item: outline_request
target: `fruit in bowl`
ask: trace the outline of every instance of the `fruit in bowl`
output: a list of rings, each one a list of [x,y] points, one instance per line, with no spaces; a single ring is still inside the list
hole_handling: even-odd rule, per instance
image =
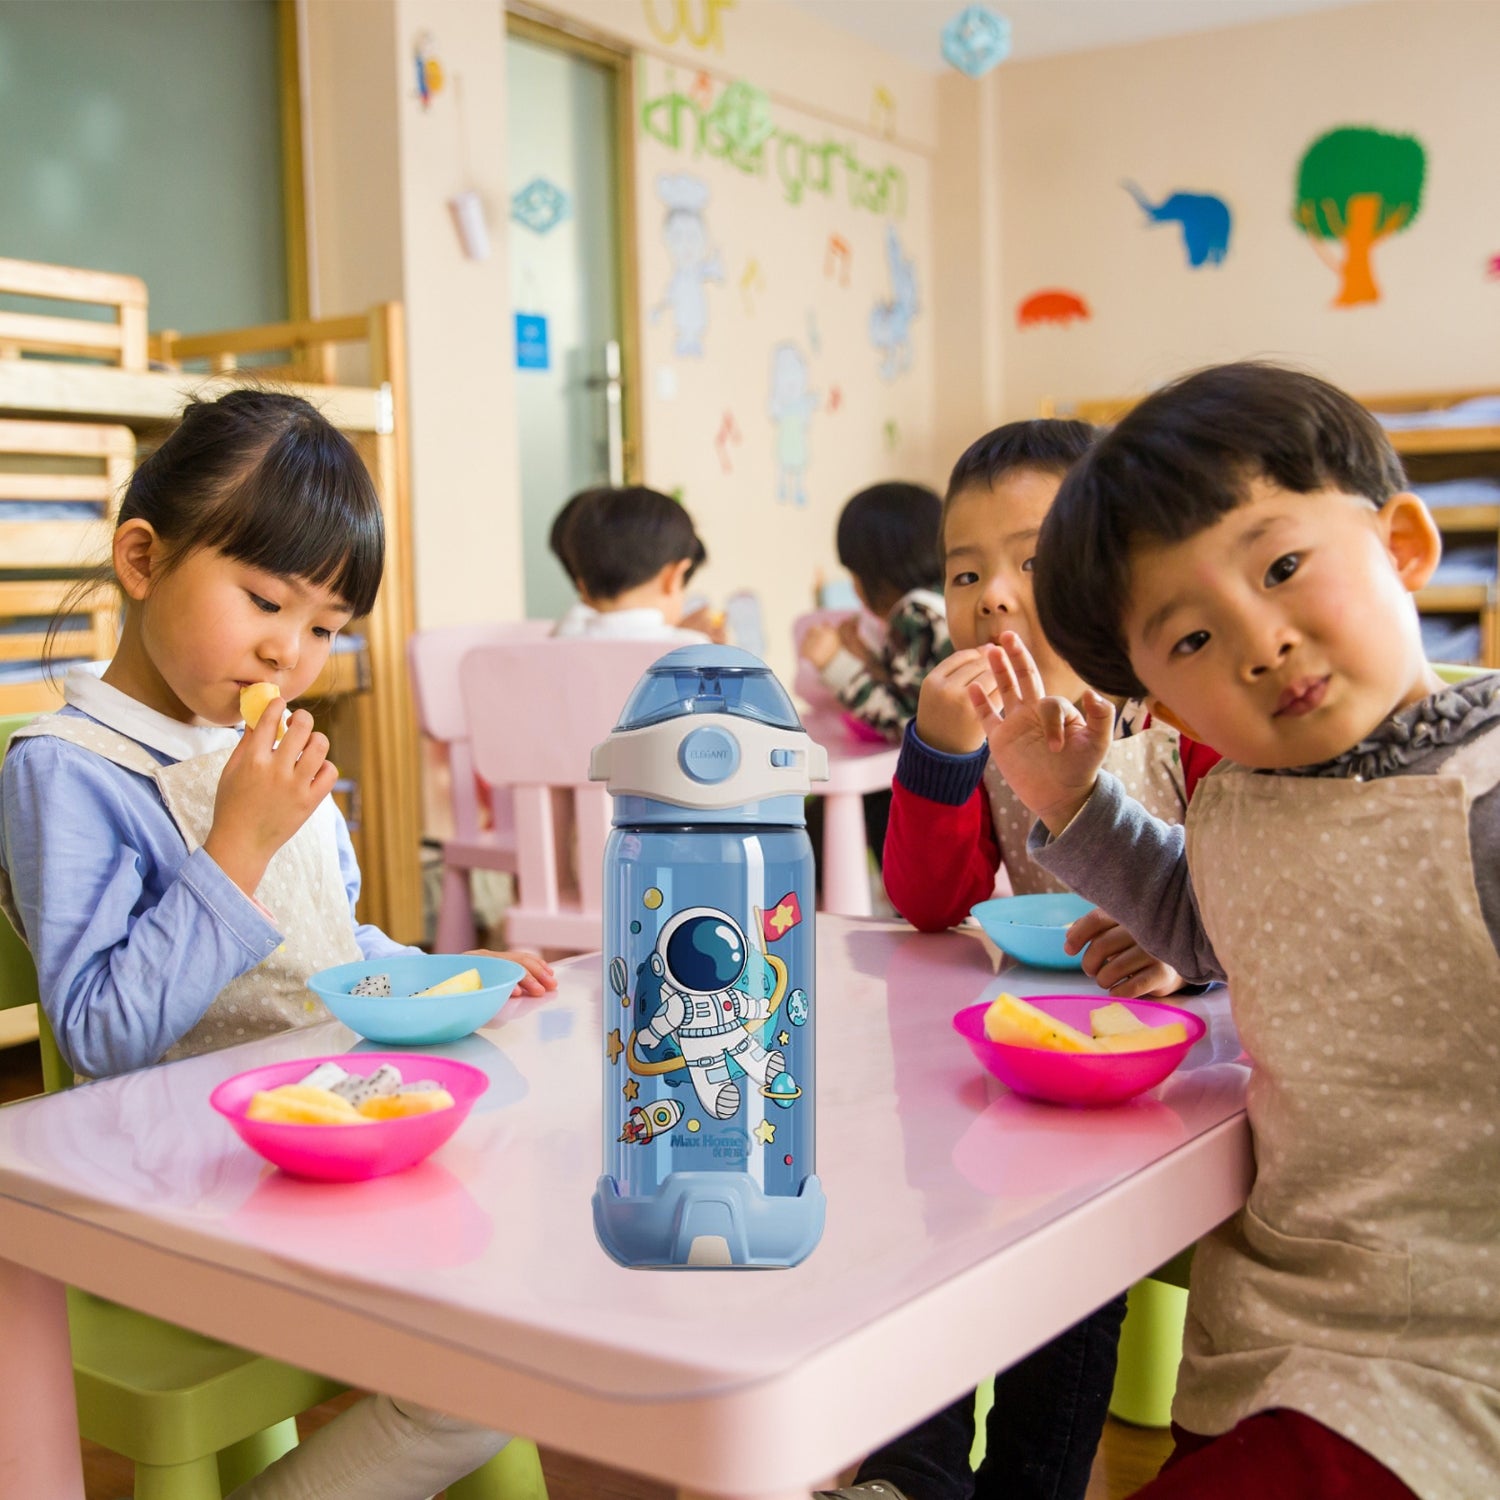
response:
[[[982,1066],[1019,1095],[1054,1103],[1094,1106],[1123,1102],[1159,1084],[1174,1071],[1207,1029],[1202,1019],[1183,1008],[1155,1001],[1109,1002],[1099,995],[1043,995],[1024,1000],[1004,993],[993,1002],[966,1007],[952,1022]]]
[[[355,1053],[336,1057],[291,1060],[248,1071],[224,1081],[211,1093],[210,1104],[249,1146],[268,1161],[295,1176],[334,1181],[359,1181],[401,1170],[423,1160],[453,1135],[489,1084],[485,1073],[469,1065],[441,1057],[378,1053]]]
[[[364,1038],[384,1045],[423,1046],[455,1041],[491,1021],[500,1012],[526,970],[511,960],[475,955],[441,955],[411,954],[344,964],[315,973],[306,983],[334,1016]]]
[[[1092,903],[1068,891],[995,898],[976,904],[970,912],[991,942],[1004,953],[1024,964],[1039,967],[1063,969],[1082,969],[1083,953],[1069,954],[1063,949],[1066,932],[1073,922],[1093,909]]]

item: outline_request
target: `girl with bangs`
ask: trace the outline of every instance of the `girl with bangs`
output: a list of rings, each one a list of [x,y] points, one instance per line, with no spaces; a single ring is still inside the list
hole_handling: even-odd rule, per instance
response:
[[[64,678],[65,707],[16,731],[0,774],[0,903],[35,959],[42,1004],[66,1061],[82,1076],[105,1077],[328,1019],[304,986],[309,975],[338,963],[414,952],[353,916],[361,878],[345,822],[330,794],[338,776],[326,740],[305,711],[283,712],[320,674],[339,630],[373,606],[383,567],[383,523],[373,484],[351,443],[305,400],[269,391],[241,390],[188,406],[178,427],[135,472],[119,509],[109,570],[125,598],[120,645],[101,677],[77,668]],[[505,1445],[507,1436],[379,1395],[361,1402],[238,1491],[230,1500],[419,1500],[474,1469]],[[241,725],[240,691],[266,681],[280,692],[252,730]],[[534,955],[510,954],[528,970],[519,988],[535,996],[556,986],[550,968]]]

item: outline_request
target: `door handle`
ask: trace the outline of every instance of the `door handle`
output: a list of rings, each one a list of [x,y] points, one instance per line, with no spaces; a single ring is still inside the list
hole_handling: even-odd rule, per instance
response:
[[[609,483],[618,488],[625,483],[625,448],[623,418],[623,389],[621,347],[617,340],[608,340],[604,345],[604,375],[587,378],[584,383],[588,389],[603,391],[606,404],[607,455]]]

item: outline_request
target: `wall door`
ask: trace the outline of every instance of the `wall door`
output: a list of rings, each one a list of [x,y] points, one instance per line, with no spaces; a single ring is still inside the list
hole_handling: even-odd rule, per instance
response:
[[[629,198],[629,59],[512,16],[508,19],[507,70],[510,213],[509,234],[523,515],[525,604],[528,617],[556,616],[574,599],[573,588],[546,545],[552,519],[571,494],[590,485],[625,482],[635,477],[635,404],[630,373],[634,367]]]

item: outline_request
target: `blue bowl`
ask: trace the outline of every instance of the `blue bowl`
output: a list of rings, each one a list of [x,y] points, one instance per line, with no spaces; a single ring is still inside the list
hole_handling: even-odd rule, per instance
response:
[[[970,911],[986,934],[1003,952],[1027,965],[1055,969],[1082,969],[1082,952],[1070,955],[1064,951],[1064,940],[1068,926],[1094,908],[1092,903],[1072,893],[1043,893],[991,899],[977,904]]]
[[[503,1008],[525,970],[513,961],[473,955],[436,955],[416,954],[353,962],[326,969],[310,977],[306,983],[336,1018],[366,1039],[390,1045],[431,1045],[458,1040],[491,1021]],[[480,971],[482,989],[440,996],[420,996],[415,993],[472,968]],[[355,996],[348,992],[363,978],[382,974],[390,977],[391,996]]]

